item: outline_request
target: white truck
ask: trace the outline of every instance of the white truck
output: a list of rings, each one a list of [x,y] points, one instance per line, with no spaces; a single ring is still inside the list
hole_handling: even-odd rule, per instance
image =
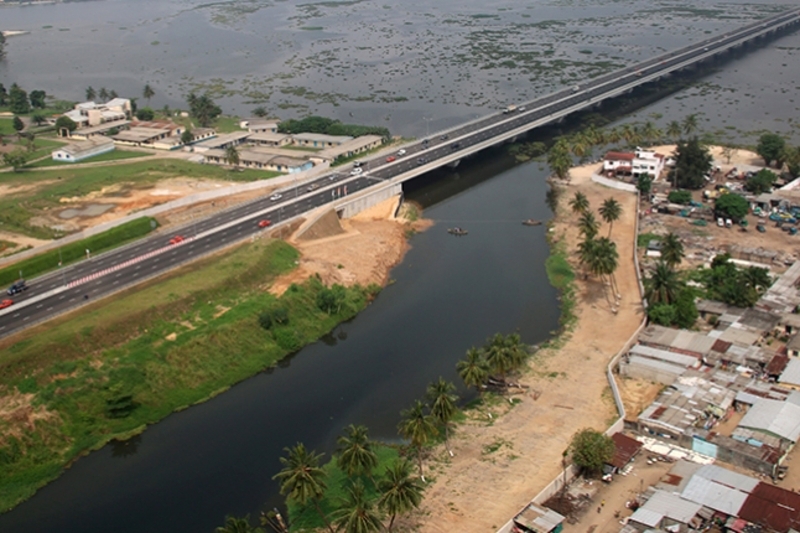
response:
[[[517,110],[517,106],[512,104],[513,105],[508,105],[503,112],[505,114],[509,114],[514,112]]]

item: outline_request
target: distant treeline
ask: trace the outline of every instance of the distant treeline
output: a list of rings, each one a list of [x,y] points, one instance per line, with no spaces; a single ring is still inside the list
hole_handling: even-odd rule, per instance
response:
[[[357,137],[365,135],[377,135],[387,140],[390,139],[390,133],[388,129],[383,127],[379,127],[345,124],[337,120],[316,116],[310,116],[299,120],[291,119],[280,123],[278,128],[279,132],[288,134],[307,133],[313,133]]]

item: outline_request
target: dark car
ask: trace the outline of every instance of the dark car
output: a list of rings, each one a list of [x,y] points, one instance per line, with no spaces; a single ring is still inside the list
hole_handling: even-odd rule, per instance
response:
[[[28,287],[24,279],[21,279],[16,282],[10,286],[7,290],[7,295],[14,295],[22,292],[28,289]]]
[[[424,164],[425,162],[426,161],[422,158],[418,158],[417,160],[417,164],[420,165]]]
[[[460,143],[455,143],[451,145],[451,149],[454,150],[456,150],[460,148]]]
[[[440,137],[441,140],[446,140],[448,139],[448,135],[446,134],[445,134]]]

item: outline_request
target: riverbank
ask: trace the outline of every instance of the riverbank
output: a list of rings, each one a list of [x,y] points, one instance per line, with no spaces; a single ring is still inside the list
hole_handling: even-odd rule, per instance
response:
[[[560,472],[562,455],[574,433],[585,426],[604,430],[617,415],[605,375],[605,367],[640,324],[643,314],[633,259],[637,208],[635,195],[606,188],[590,181],[595,165],[572,168],[570,183],[562,184],[559,205],[550,229],[551,244],[557,260],[549,272],[559,274],[573,296],[568,303],[576,318],[573,326],[534,357],[521,381],[531,387],[525,393],[511,396],[509,402],[497,402],[489,409],[500,415],[489,420],[484,411],[474,410],[466,422],[458,426],[450,442],[455,457],[450,458],[441,445],[433,450],[432,479],[420,512],[408,518],[405,526],[423,532],[443,532],[457,530],[484,531],[496,530],[509,520]],[[613,197],[622,205],[622,216],[614,223],[612,238],[617,244],[620,259],[616,276],[623,301],[615,314],[604,297],[604,287],[596,280],[577,274],[571,283],[563,259],[567,261],[575,273],[579,272],[575,250],[580,239],[575,216],[568,207],[568,201],[578,190],[586,195],[595,212],[605,198]],[[607,233],[608,227],[601,227],[600,234]]]

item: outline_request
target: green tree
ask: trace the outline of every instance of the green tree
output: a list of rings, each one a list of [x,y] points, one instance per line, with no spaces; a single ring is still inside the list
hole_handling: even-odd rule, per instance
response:
[[[201,126],[208,127],[221,113],[221,109],[213,101],[207,93],[198,96],[194,93],[190,93],[187,97],[187,102],[189,105],[191,115],[196,119]]]
[[[339,452],[336,460],[340,468],[350,477],[361,475],[366,475],[372,479],[372,473],[378,464],[378,459],[373,449],[372,442],[369,440],[367,428],[362,425],[357,426],[352,424],[345,428],[344,433],[337,440]]]
[[[3,59],[5,56],[5,49],[6,39],[4,35],[0,31],[0,59]]]
[[[800,146],[786,149],[786,161],[789,173],[794,178],[800,177]]]
[[[614,222],[619,219],[622,213],[622,208],[620,204],[616,199],[609,197],[603,203],[599,209],[599,212],[602,218],[609,226],[609,230],[608,237],[610,238],[612,231]]]
[[[284,304],[275,304],[261,313],[258,318],[260,326],[265,329],[269,329],[274,325],[286,325],[289,320],[289,310]]]
[[[267,116],[268,112],[267,111],[263,106],[259,106],[252,111],[252,114],[257,117],[263,118]]]
[[[766,169],[762,169],[747,180],[744,186],[747,191],[757,195],[771,191],[774,184],[778,177],[772,172]]]
[[[25,125],[21,118],[18,116],[14,116],[13,120],[12,121],[12,125],[18,136],[19,136],[21,132],[25,129]]]
[[[147,101],[149,106],[151,98],[155,95],[155,93],[151,86],[149,84],[145,84],[144,88],[143,89],[142,95]]]
[[[734,193],[730,193],[722,195],[716,199],[714,208],[717,215],[722,217],[729,218],[736,222],[744,218],[747,214],[749,210],[749,205],[746,199],[739,195]]]
[[[611,438],[596,430],[589,428],[581,430],[574,435],[571,441],[569,449],[574,463],[583,471],[590,474],[597,474],[601,473],[605,464],[612,460],[615,453],[615,446],[614,442]]]
[[[691,191],[679,189],[669,191],[667,198],[669,202],[677,204],[688,205],[692,200],[692,195]]]
[[[673,325],[676,320],[676,310],[675,305],[660,303],[648,307],[647,314],[649,321],[658,325],[668,327]]]
[[[645,297],[649,305],[664,304],[670,304],[674,302],[682,286],[676,272],[665,261],[659,261],[650,276],[646,277],[644,281]]]
[[[181,135],[181,142],[186,145],[187,145],[192,143],[194,139],[193,133],[192,133],[191,129],[187,128],[188,129],[185,129]]]
[[[676,141],[680,139],[682,132],[682,128],[680,122],[675,119],[668,124],[666,132],[667,135],[671,140]]]
[[[46,108],[46,101],[45,103],[46,96],[46,92],[43,90],[34,90],[30,92],[29,97],[31,107],[35,108],[42,109]]]
[[[331,288],[323,287],[317,295],[316,302],[318,307],[330,315],[339,313],[344,305],[346,300],[346,289],[341,285],[335,284],[330,287]]]
[[[615,243],[606,237],[602,237],[595,242],[592,249],[589,264],[590,271],[602,280],[604,277],[608,278],[611,289],[613,294],[618,294],[618,289],[616,285],[614,274],[618,266],[618,254]]]
[[[484,386],[489,376],[489,367],[485,360],[483,353],[479,350],[473,347],[466,352],[465,358],[457,362],[456,367],[459,375],[466,386],[475,388],[481,398]]]
[[[107,89],[105,87],[101,87],[99,91],[98,90],[97,95],[102,102],[104,102],[108,101],[109,97],[109,93]]]
[[[401,412],[401,420],[398,426],[398,430],[401,436],[410,441],[410,445],[415,450],[417,457],[420,477],[424,482],[424,477],[422,457],[423,448],[437,433],[436,425],[431,415],[426,412],[426,405],[417,399],[410,408]]]
[[[681,328],[686,329],[692,328],[699,317],[699,313],[696,306],[693,291],[688,287],[683,287],[679,292],[674,306],[675,310],[675,314],[674,321],[675,325]]]
[[[759,293],[764,291],[770,287],[772,283],[772,280],[767,269],[759,267],[750,266],[741,271],[741,278],[745,286]]]
[[[777,162],[778,169],[784,161],[786,145],[784,138],[777,134],[773,133],[765,133],[760,137],[756,149],[756,153],[763,158],[766,166],[771,166],[772,162]]]
[[[689,189],[700,189],[706,184],[704,176],[712,169],[712,157],[707,148],[700,143],[696,136],[685,142],[679,140],[676,150],[676,164],[673,170],[673,175],[676,179],[677,187]]]
[[[97,94],[95,90],[92,86],[88,86],[85,92],[85,96],[87,101],[94,101],[97,96]]]
[[[141,121],[152,121],[155,117],[155,111],[148,107],[144,107],[137,110],[135,114],[136,118]]]
[[[249,515],[241,518],[230,516],[226,517],[224,526],[215,528],[215,533],[264,533],[263,528],[255,528],[250,524]]]
[[[574,214],[582,214],[588,212],[590,205],[588,200],[584,193],[576,191],[573,197],[569,202],[570,206]]]
[[[346,496],[340,507],[332,515],[338,531],[346,533],[370,533],[380,531],[383,526],[380,515],[373,502],[367,498],[365,488],[361,480],[356,479],[346,490]]]
[[[27,156],[24,151],[20,149],[17,149],[11,152],[7,152],[3,154],[3,160],[5,164],[11,166],[15,172],[19,170],[24,167],[27,161]]]
[[[497,333],[488,340],[484,350],[486,361],[492,373],[500,375],[501,380],[505,381],[505,378],[508,373],[517,369],[524,363],[526,353],[520,339],[519,335],[515,334],[504,335]]]
[[[387,468],[384,478],[379,485],[380,495],[377,506],[390,516],[390,520],[387,529],[391,533],[396,516],[408,512],[419,507],[422,500],[423,488],[411,475],[412,466],[407,460],[399,459]]]
[[[599,224],[591,211],[586,211],[581,216],[578,222],[579,231],[586,239],[593,239],[597,234],[599,230]]]
[[[697,114],[691,114],[686,116],[683,120],[682,125],[683,132],[688,136],[695,132],[698,128]]]
[[[115,90],[111,89],[108,93],[108,98],[111,100],[118,98],[119,95],[118,94]]]
[[[16,115],[25,114],[31,110],[27,93],[15,83],[11,87],[9,92],[8,103],[10,111]]]
[[[680,264],[685,255],[683,245],[679,237],[675,233],[670,232],[662,239],[661,258],[666,264],[673,268],[674,268]]]
[[[35,125],[40,126],[46,122],[47,118],[43,113],[37,112],[38,113],[34,113],[31,117],[31,120]]]
[[[428,385],[426,393],[429,402],[431,415],[439,425],[444,427],[445,443],[448,452],[451,453],[449,447],[449,425],[457,410],[456,403],[458,398],[455,394],[455,386],[451,383],[446,381],[442,377]]]
[[[547,155],[547,162],[552,172],[560,179],[567,179],[569,175],[569,170],[572,165],[572,160],[568,143],[564,138],[559,138],[556,142],[550,149]]]
[[[238,166],[240,162],[240,158],[239,153],[237,147],[233,145],[228,145],[225,150],[225,160],[229,165],[234,166]]]
[[[73,120],[66,116],[62,115],[56,120],[55,127],[58,135],[63,136],[67,136],[77,128],[77,124]],[[65,131],[67,135],[62,135]]]
[[[308,451],[301,442],[290,448],[284,448],[288,457],[281,457],[280,461],[283,466],[282,470],[272,478],[280,481],[280,493],[289,499],[303,506],[311,502],[331,533],[335,533],[328,519],[323,512],[319,504],[326,489],[326,473],[319,465],[322,454],[318,454],[312,451]]]
[[[637,180],[636,187],[640,194],[645,196],[649,195],[652,188],[653,179],[651,175],[644,173],[646,174],[640,174]]]
[[[7,105],[8,95],[8,93],[6,89],[2,83],[0,83],[0,106],[4,106]]]

